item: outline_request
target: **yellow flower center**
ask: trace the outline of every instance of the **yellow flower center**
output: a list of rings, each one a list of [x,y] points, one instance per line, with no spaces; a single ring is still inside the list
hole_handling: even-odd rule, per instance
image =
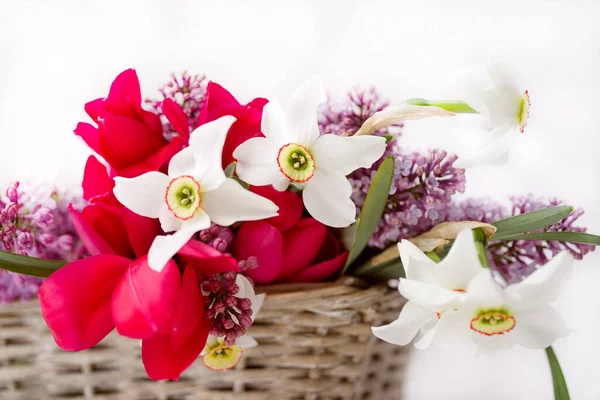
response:
[[[519,110],[518,115],[518,119],[521,133],[523,133],[528,121],[529,117],[529,112],[531,103],[529,94],[527,89],[521,97]]]
[[[516,325],[516,321],[513,315],[509,311],[504,308],[494,309],[480,310],[477,314],[471,321],[471,329],[476,332],[486,336],[502,335],[511,331]]]
[[[190,219],[200,207],[202,198],[200,189],[200,185],[193,177],[185,175],[187,176],[181,176],[172,180],[166,190],[165,196],[165,200],[169,209],[176,218],[183,220]]]
[[[277,160],[280,171],[292,182],[306,182],[313,176],[316,168],[313,156],[308,149],[298,144],[291,143],[282,147],[279,151]]]
[[[227,346],[221,339],[214,345],[216,346],[211,347],[203,357],[204,364],[209,368],[213,370],[226,370],[234,368],[241,359],[243,350],[238,346]]]

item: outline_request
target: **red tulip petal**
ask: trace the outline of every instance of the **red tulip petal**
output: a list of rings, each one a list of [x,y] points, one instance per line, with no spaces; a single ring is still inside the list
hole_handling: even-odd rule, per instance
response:
[[[236,236],[233,248],[233,253],[238,260],[246,260],[250,257],[256,257],[258,262],[258,267],[244,272],[244,274],[252,279],[256,282],[261,284],[273,282],[278,276],[282,268],[283,262],[283,237],[279,230],[268,223],[263,221],[255,221],[243,223]]]
[[[169,260],[161,272],[157,272],[149,268],[147,257],[143,257],[133,262],[116,287],[112,298],[111,309],[114,322],[118,332],[124,336],[137,339],[149,338],[158,332],[166,332],[170,327],[170,320],[172,316],[180,285],[180,271],[173,260]]]
[[[98,119],[103,117],[105,115],[104,104],[104,98],[99,98],[85,104],[84,108],[86,112],[95,123]]]
[[[236,273],[240,271],[237,260],[229,255],[224,254],[215,249],[211,246],[202,242],[194,240],[190,240],[181,248],[177,254],[182,262],[187,263],[187,266],[192,267],[198,272],[205,274],[223,273],[232,271]]]
[[[278,280],[283,280],[298,273],[312,264],[319,254],[327,233],[326,226],[312,218],[304,218],[292,228],[283,234],[284,244],[284,251],[283,268],[278,276]]]
[[[251,187],[251,191],[274,202],[279,208],[279,215],[265,220],[278,229],[283,232],[291,228],[296,225],[302,216],[304,208],[303,201],[300,195],[289,191],[279,191],[270,186]]]
[[[295,276],[288,280],[292,282],[314,282],[327,280],[329,278],[341,269],[345,262],[348,256],[348,252],[345,252],[330,260],[321,262],[303,270]]]
[[[206,343],[210,329],[210,321],[205,319],[201,319],[187,342],[177,350],[173,350],[170,335],[158,334],[148,339],[142,340],[142,360],[147,373],[150,378],[154,380],[162,380],[166,379],[175,380],[179,379],[182,372],[186,369],[198,358]]]
[[[104,102],[104,106],[109,112],[123,116],[135,117],[135,109],[141,107],[141,91],[138,77],[134,69],[127,69],[117,76],[111,85],[109,93]],[[128,113],[133,113],[129,115]]]
[[[159,220],[145,217],[139,215],[126,208],[122,208],[122,220],[130,242],[136,257],[141,257],[147,255],[151,245],[156,236],[161,233],[161,229]]]
[[[205,101],[204,105],[199,115],[197,122],[197,126],[199,126],[217,119],[226,115],[232,115],[237,118],[242,111],[243,113],[243,106],[232,96],[230,92],[217,83],[210,81],[207,86]]]
[[[172,347],[175,352],[181,350],[194,332],[196,326],[202,318],[204,314],[204,302],[202,294],[200,291],[197,273],[195,269],[191,268],[186,268],[183,275],[181,287],[179,291],[175,308],[172,319],[171,343]]]
[[[109,177],[106,166],[99,162],[96,157],[90,156],[86,163],[82,185],[83,189],[83,195],[84,199],[89,200],[97,196],[101,196],[107,193],[112,193],[112,190],[115,184],[112,178]]]
[[[149,171],[159,171],[166,172],[166,167],[173,156],[183,149],[184,145],[183,141],[179,138],[176,137],[168,144],[141,162],[118,171],[118,176],[129,177],[135,177]]]
[[[76,127],[74,131],[75,134],[83,139],[84,142],[95,152],[103,156],[101,151],[99,142],[98,129],[90,124],[89,123],[79,122]]]
[[[327,231],[327,234],[324,241],[318,256],[315,261],[316,262],[326,261],[336,257],[343,251],[341,244],[339,240],[331,231]]]
[[[161,109],[166,118],[170,122],[174,129],[179,135],[183,141],[187,144],[189,141],[190,132],[189,129],[189,123],[188,119],[186,115],[180,106],[171,99],[167,98],[162,102]]]
[[[110,246],[93,228],[83,217],[81,213],[69,205],[68,208],[73,225],[79,237],[88,251],[91,255],[108,254],[115,254],[114,250]]]
[[[111,247],[112,253],[132,259],[134,259],[135,255],[130,242],[128,233],[123,222],[122,211],[122,207],[118,207],[102,203],[93,203],[87,205],[82,211],[81,216],[87,225],[91,229]],[[91,238],[96,242],[94,237]]]
[[[131,261],[122,257],[111,255],[99,255],[70,263],[53,273],[39,288],[39,297],[42,315],[54,337],[57,344],[61,349],[71,351],[79,351],[92,347],[101,341],[114,327],[110,310],[110,301],[114,289],[129,265]]]

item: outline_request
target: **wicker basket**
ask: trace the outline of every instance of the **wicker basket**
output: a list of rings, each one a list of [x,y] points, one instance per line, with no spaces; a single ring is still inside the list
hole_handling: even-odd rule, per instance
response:
[[[40,314],[38,302],[20,303],[0,306],[0,398],[5,400],[60,399],[118,399],[122,400],[151,399],[269,400],[296,399],[332,400],[347,399],[400,400],[404,367],[407,361],[407,350],[378,341],[370,332],[370,326],[396,317],[403,302],[397,291],[381,287],[362,287],[356,280],[346,279],[337,283],[268,287],[264,305],[249,333],[261,344],[247,351],[234,370],[223,372],[208,371],[199,360],[185,372],[179,381],[153,382],[148,379],[143,369],[139,342],[111,334],[99,345],[89,350],[77,353],[63,352],[57,348]]]

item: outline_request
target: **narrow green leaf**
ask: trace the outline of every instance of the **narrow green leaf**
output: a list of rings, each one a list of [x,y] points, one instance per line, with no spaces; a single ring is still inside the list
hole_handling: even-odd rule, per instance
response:
[[[402,264],[400,258],[395,258],[374,266],[369,262],[362,265],[353,272],[354,275],[367,280],[384,280],[397,279],[405,277],[405,272]]]
[[[370,237],[373,235],[384,211],[392,181],[394,170],[394,159],[390,156],[385,159],[379,168],[368,191],[361,213],[360,217],[357,223],[356,238],[352,246],[346,263],[340,274],[344,275],[348,268],[357,258],[362,252],[366,246]]]
[[[600,236],[586,233],[574,232],[553,232],[549,231],[547,232],[527,233],[508,236],[502,238],[503,241],[524,240],[534,240],[557,241],[595,245],[600,247]],[[496,239],[495,235],[492,239]]]
[[[487,236],[481,228],[473,229],[473,233],[479,260],[481,264],[484,268],[490,268],[486,250],[487,244]]]
[[[545,348],[548,359],[552,375],[554,391],[554,396],[555,400],[570,400],[570,397],[566,381],[558,360],[551,346]]]
[[[505,237],[545,228],[565,218],[571,213],[573,207],[567,206],[560,206],[556,207],[552,207],[518,215],[494,222],[493,224],[497,229],[496,233],[493,235],[492,240],[504,240]]]
[[[0,251],[0,268],[5,270],[38,277],[48,277],[55,271],[67,264],[66,262],[60,261],[43,259],[15,254],[4,251]]]

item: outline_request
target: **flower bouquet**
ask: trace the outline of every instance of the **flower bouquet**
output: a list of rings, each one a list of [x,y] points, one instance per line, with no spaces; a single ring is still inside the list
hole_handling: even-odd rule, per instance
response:
[[[84,105],[92,123],[80,121],[74,132],[96,153],[88,158],[83,175],[83,199],[60,191],[40,192],[12,182],[2,199],[0,268],[0,297],[5,302],[39,296],[39,302],[4,305],[0,310],[0,326],[4,341],[0,358],[9,374],[0,379],[0,391],[9,398],[128,398],[310,399],[398,398],[406,351],[398,346],[468,346],[484,353],[517,345],[548,352],[556,399],[569,399],[565,380],[551,345],[570,332],[552,306],[573,264],[600,243],[600,238],[575,225],[583,210],[530,196],[512,198],[512,209],[482,198],[457,201],[452,196],[465,190],[465,168],[483,164],[497,165],[506,162],[515,135],[522,133],[529,117],[529,93],[518,89],[501,69],[472,69],[457,85],[460,101],[413,99],[391,105],[373,90],[354,89],[343,102],[329,100],[318,77],[309,80],[283,103],[258,97],[243,106],[223,87],[198,75],[175,76],[161,89],[162,99],[143,102],[135,70],[126,70],[116,78],[106,96]],[[488,139],[481,151],[460,159],[436,148],[423,153],[406,151],[402,135],[404,121],[435,117],[457,117],[484,119],[490,128],[480,133]],[[64,353],[48,345],[49,331],[58,348],[74,353]]]

